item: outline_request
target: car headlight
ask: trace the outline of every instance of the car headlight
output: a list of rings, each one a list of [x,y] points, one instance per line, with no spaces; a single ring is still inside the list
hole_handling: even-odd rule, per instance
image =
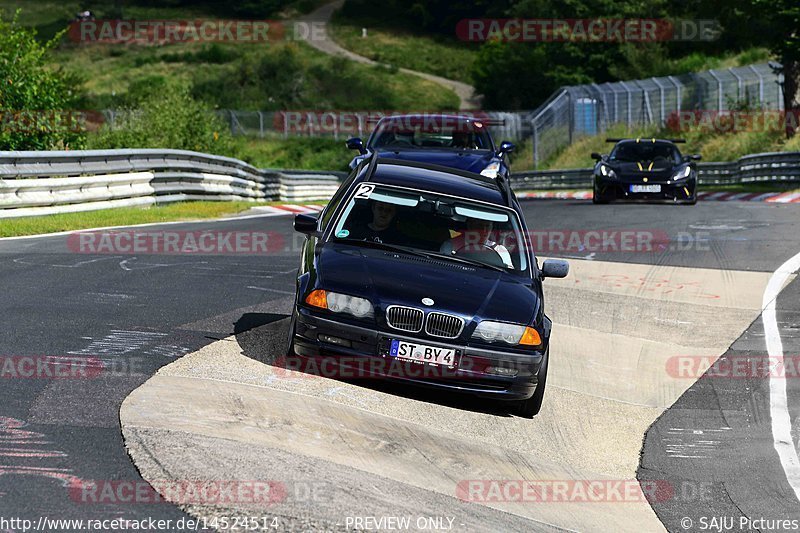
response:
[[[600,165],[599,170],[602,176],[608,177],[612,179],[616,179],[617,177],[615,171],[608,166],[606,165]]]
[[[491,163],[480,172],[481,175],[486,177],[493,178],[497,178],[501,166],[500,162],[495,161]]]
[[[673,175],[672,179],[675,180],[683,179],[687,177],[691,174],[691,167],[687,166],[681,170],[677,172]]]
[[[370,318],[374,316],[374,309],[370,301],[363,298],[327,291],[320,289],[316,289],[307,296],[305,301],[308,305],[329,310],[333,312],[350,314],[358,318]]]
[[[488,342],[503,342],[510,345],[516,345],[537,346],[541,345],[541,339],[537,330],[529,326],[491,321],[480,321],[472,336],[475,339],[479,339]]]

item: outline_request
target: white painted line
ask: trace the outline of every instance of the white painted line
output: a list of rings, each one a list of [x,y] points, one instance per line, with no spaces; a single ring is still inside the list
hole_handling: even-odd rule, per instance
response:
[[[792,439],[791,428],[791,421],[788,409],[786,379],[771,374],[769,383],[770,397],[770,410],[773,440],[774,447],[778,454],[788,482],[794,491],[798,500],[800,500],[800,460]],[[788,278],[795,272],[800,269],[800,252],[783,264],[779,269],[774,272],[767,285],[762,302],[762,317],[768,354],[771,359],[777,361],[779,365],[783,366],[783,347],[776,316],[776,300]]]

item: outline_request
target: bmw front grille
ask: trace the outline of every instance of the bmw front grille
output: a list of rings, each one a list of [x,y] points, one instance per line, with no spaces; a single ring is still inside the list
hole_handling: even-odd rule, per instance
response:
[[[428,314],[425,330],[427,334],[435,337],[448,338],[455,338],[459,336],[464,327],[464,320],[457,316],[436,312]]]
[[[388,306],[386,313],[387,324],[394,329],[415,333],[422,330],[424,317],[424,312],[420,309],[402,306]]]

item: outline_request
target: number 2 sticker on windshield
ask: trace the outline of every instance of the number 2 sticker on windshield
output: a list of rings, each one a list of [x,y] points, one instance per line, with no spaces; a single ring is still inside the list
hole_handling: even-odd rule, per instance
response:
[[[356,199],[369,199],[371,195],[375,188],[375,184],[361,184],[358,189],[354,197]]]

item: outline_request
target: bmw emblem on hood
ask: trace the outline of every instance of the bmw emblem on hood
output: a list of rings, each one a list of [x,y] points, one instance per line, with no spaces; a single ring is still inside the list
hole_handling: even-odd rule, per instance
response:
[[[428,297],[422,299],[422,303],[427,306],[431,306],[434,305],[435,301],[430,298],[426,298]]]

